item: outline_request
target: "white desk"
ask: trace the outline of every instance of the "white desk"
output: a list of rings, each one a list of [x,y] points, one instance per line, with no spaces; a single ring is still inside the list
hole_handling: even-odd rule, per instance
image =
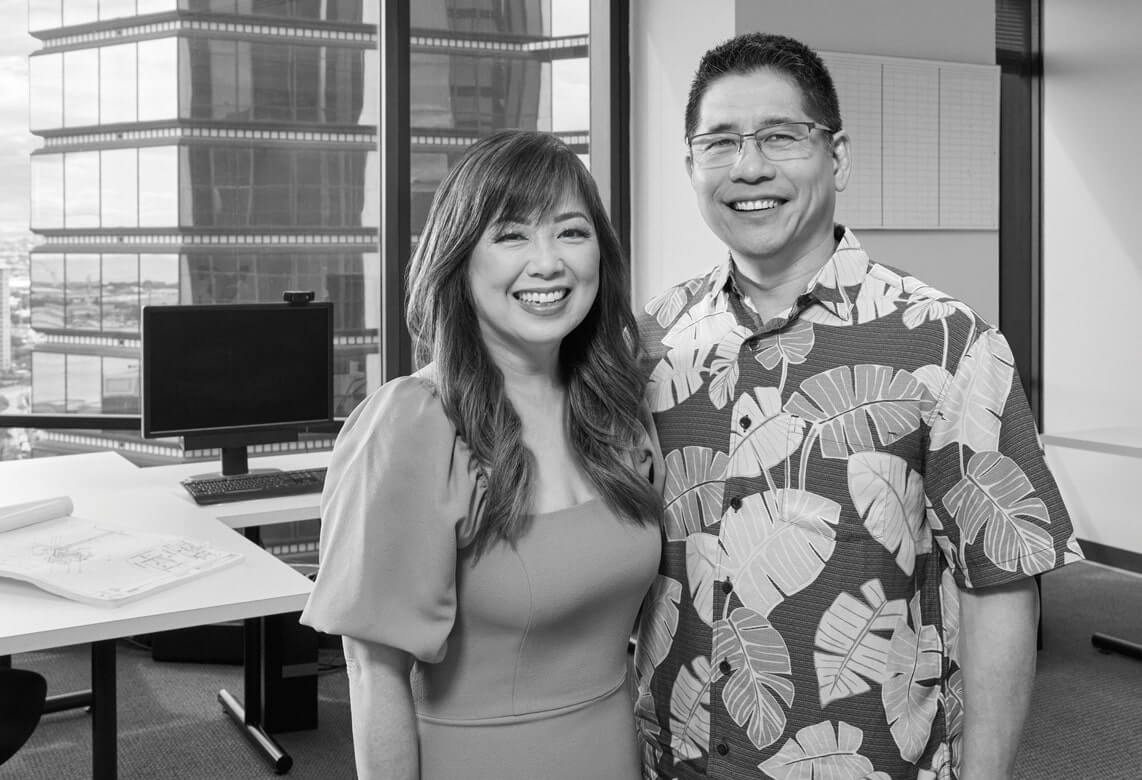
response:
[[[308,494],[198,506],[179,483],[184,478],[218,471],[221,465],[217,460],[140,468],[136,470],[134,484],[138,490],[145,490],[177,501],[217,519],[232,528],[245,528],[315,519],[319,517],[320,493]],[[328,450],[249,458],[249,470],[273,468],[286,470],[327,467],[331,454]]]
[[[204,514],[200,506],[175,500],[160,490],[138,484],[141,470],[112,452],[0,462],[0,494],[6,504],[65,494],[72,496],[75,516],[105,520],[110,524],[181,535],[244,554],[242,562],[117,607],[90,606],[49,594],[33,586],[10,579],[0,579],[0,656],[81,643],[92,643],[93,768],[96,780],[116,777],[117,769],[116,701],[114,640],[125,636],[301,610],[313,585],[308,579],[223,524]]]

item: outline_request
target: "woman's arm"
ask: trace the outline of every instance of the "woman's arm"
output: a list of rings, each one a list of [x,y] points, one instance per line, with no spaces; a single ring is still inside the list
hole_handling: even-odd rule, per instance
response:
[[[357,773],[361,780],[419,780],[419,751],[415,712],[409,678],[412,661],[411,654],[389,646],[344,636],[343,643],[349,686],[352,725]]]

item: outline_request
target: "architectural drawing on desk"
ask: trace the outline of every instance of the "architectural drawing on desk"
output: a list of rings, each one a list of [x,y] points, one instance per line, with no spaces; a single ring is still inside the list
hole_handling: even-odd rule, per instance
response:
[[[174,575],[193,570],[197,567],[211,564],[217,556],[217,552],[211,548],[180,538],[176,538],[171,541],[139,552],[128,559],[130,563],[143,569],[150,569]]]
[[[31,556],[52,567],[62,567],[69,570],[81,571],[83,562],[90,559],[94,554],[88,537],[66,537],[62,538],[54,538],[47,543],[36,545],[31,548]]]
[[[115,605],[230,565],[242,559],[242,554],[218,549],[209,544],[179,536],[141,532],[132,529],[112,528],[70,516],[39,523],[0,534],[0,575],[23,580],[55,594],[90,604]]]

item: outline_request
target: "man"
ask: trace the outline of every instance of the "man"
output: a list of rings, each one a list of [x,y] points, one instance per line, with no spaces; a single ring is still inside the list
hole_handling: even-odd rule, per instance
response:
[[[667,465],[667,510],[662,570],[643,615],[635,662],[639,687],[638,720],[648,778],[954,778],[986,780],[1009,777],[1033,685],[1038,600],[1033,576],[1081,558],[1067,514],[1047,467],[1006,340],[964,304],[868,258],[853,233],[834,223],[835,197],[850,178],[850,148],[831,79],[820,58],[800,42],[751,32],[706,52],[693,81],[686,111],[687,168],[703,218],[730,250],[723,263],[651,301],[641,319],[650,400]]]

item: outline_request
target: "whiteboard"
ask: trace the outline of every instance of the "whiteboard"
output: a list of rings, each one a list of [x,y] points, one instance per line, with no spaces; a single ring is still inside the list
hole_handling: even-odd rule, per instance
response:
[[[838,195],[836,220],[852,228],[917,229],[998,229],[998,180],[1000,68],[993,66],[830,52],[819,52],[834,78],[846,130],[851,138],[852,172],[847,189]]]

